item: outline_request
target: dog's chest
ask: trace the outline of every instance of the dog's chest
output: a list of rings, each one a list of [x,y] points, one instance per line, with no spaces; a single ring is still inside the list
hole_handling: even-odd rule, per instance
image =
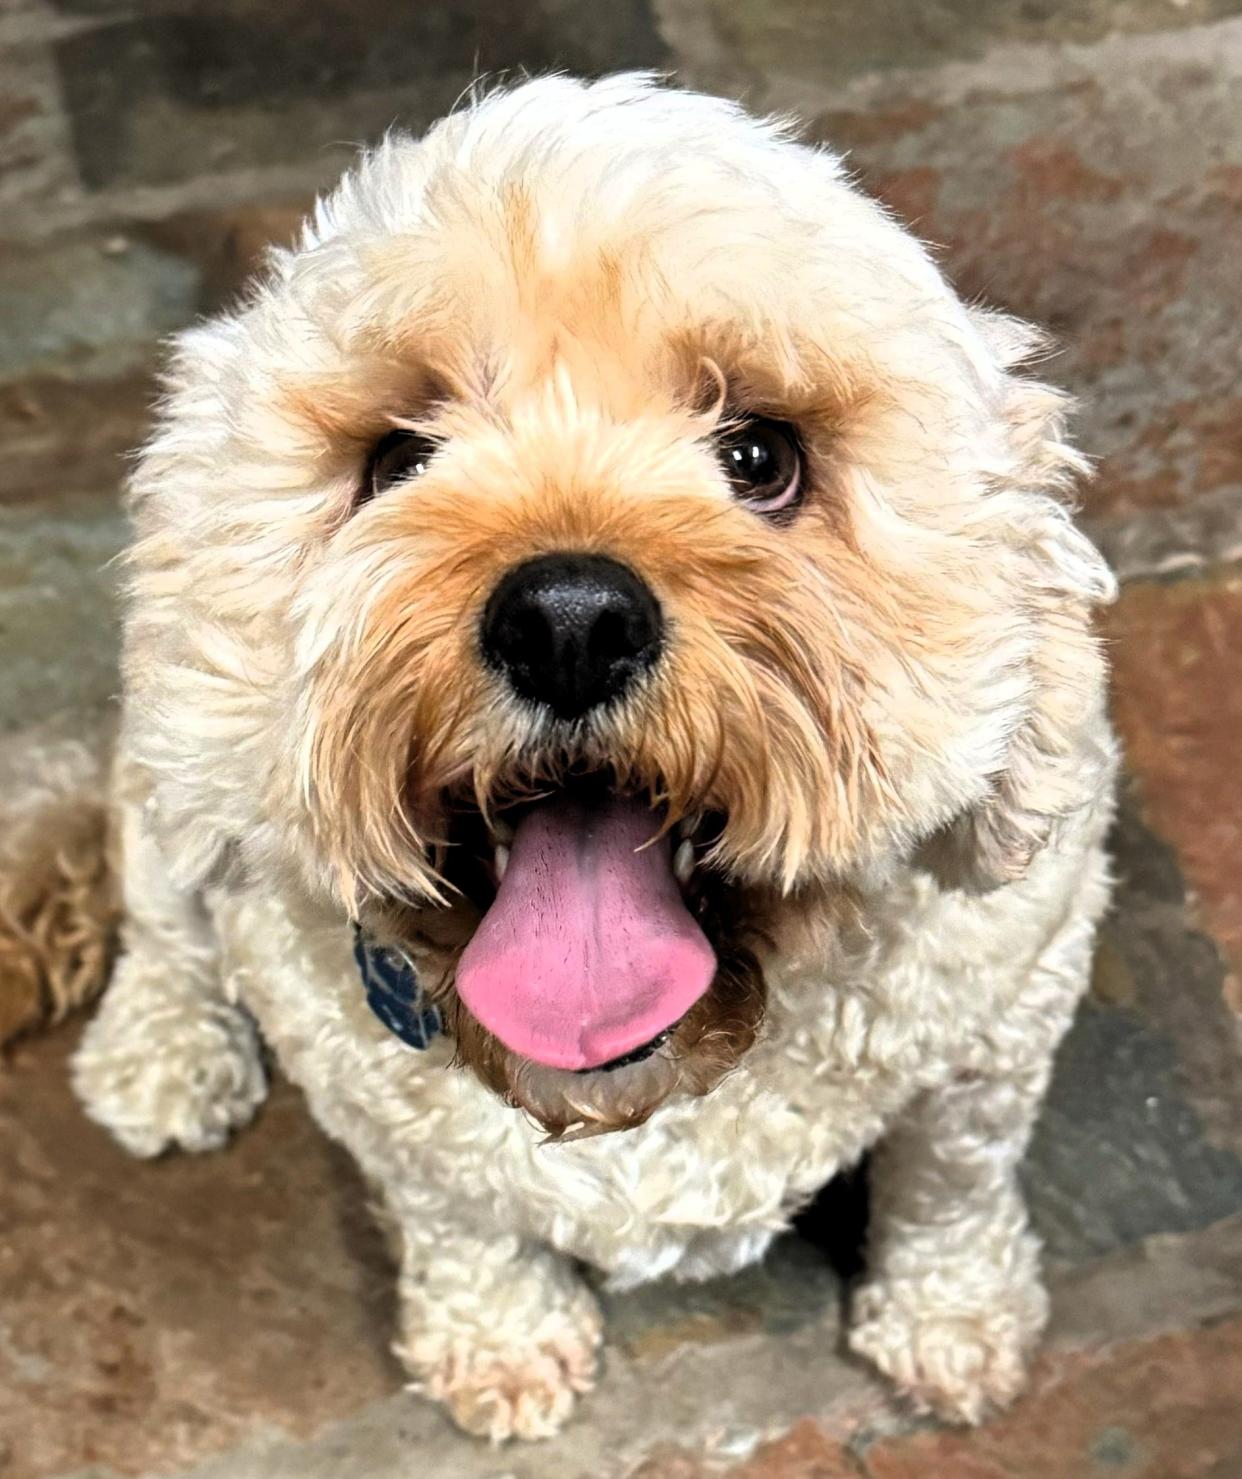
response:
[[[629,1243],[683,1243],[701,1230],[737,1225],[774,1229],[784,1222],[792,1205],[865,1148],[901,1090],[873,1065],[860,1074],[855,1042],[852,1062],[833,1049],[842,1028],[822,1012],[805,1024],[787,1020],[778,995],[766,1035],[742,1067],[704,1098],[671,1102],[638,1129],[575,1142],[549,1144],[528,1120],[496,1099],[468,1073],[450,1067],[451,1049],[442,1039],[423,1051],[404,1045],[370,1009],[349,945],[339,930],[296,928],[272,902],[251,900],[226,911],[221,920],[236,992],[254,1012],[287,1073],[304,1088],[315,1115],[331,1134],[346,1141],[371,1175],[390,1183],[393,1171],[411,1182],[449,1170],[463,1198],[505,1207],[505,1216],[531,1232],[608,1268]]]
[[[774,973],[764,1036],[740,1067],[704,1098],[670,1101],[638,1129],[570,1143],[544,1144],[540,1130],[451,1063],[451,1046],[441,1038],[422,1050],[406,1046],[370,1009],[345,930],[295,920],[272,899],[231,900],[217,916],[235,991],[253,1010],[287,1073],[304,1088],[315,1116],[329,1133],[346,1143],[371,1179],[387,1187],[448,1186],[455,1201],[525,1235],[546,1240],[630,1283],[670,1269],[722,1272],[754,1257],[795,1208],[838,1170],[856,1160],[920,1084],[934,1076],[948,1055],[925,1016],[916,1021],[899,987],[888,993],[876,984],[893,970],[875,957],[849,965],[869,978],[869,990],[806,962]]]
[[[749,1260],[836,1171],[858,1160],[908,1092],[897,1078],[852,1085],[847,1078],[787,1059],[778,1065],[781,1047],[770,1043],[755,1050],[756,1062],[740,1069],[704,1099],[670,1102],[639,1129],[577,1142],[542,1145],[525,1136],[503,1178],[522,1198],[530,1231],[609,1271],[622,1285],[676,1267],[684,1255],[693,1254],[706,1265],[698,1272],[725,1272]]]

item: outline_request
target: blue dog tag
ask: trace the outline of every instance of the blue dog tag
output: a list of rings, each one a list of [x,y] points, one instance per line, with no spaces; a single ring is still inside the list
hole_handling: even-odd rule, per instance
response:
[[[426,1001],[413,966],[400,952],[368,941],[359,925],[354,924],[354,955],[370,1007],[380,1021],[404,1043],[413,1049],[426,1049],[442,1029],[440,1014],[435,1006]]]

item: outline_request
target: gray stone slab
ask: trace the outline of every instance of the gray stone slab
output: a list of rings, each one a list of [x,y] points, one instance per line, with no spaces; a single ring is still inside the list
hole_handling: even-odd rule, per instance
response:
[[[663,0],[658,9],[666,32],[675,37],[694,19],[711,27],[734,58],[760,77],[778,74],[812,79],[818,87],[863,74],[905,68],[933,68],[955,60],[977,60],[1001,43],[1062,45],[1095,41],[1116,33],[1170,30],[1220,19],[1242,9],[1237,0],[1078,0],[1072,5],[1026,0],[922,0],[915,6],[904,0],[836,0],[828,6],[820,0]],[[690,41],[692,64],[701,49]]]
[[[1238,1156],[1242,1117],[1242,1068],[1236,1027],[1223,998],[1224,962],[1213,944],[1187,918],[1185,890],[1171,849],[1145,827],[1127,798],[1112,837],[1118,883],[1114,907],[1103,930],[1096,991],[1084,1004],[1063,1047],[1025,1171],[1028,1200],[1051,1259],[1079,1263],[1157,1234],[1201,1228],[1242,1210],[1242,1160]]]
[[[49,499],[26,507],[0,508],[0,731],[12,731],[72,711],[100,711],[117,692],[117,571],[111,563],[123,545],[125,524],[115,499],[91,495]]]
[[[1088,521],[1087,529],[1121,579],[1180,578],[1203,571],[1206,567],[1242,562],[1242,492],[1236,486],[1226,486],[1200,495],[1188,505],[1144,510],[1114,519]]]
[[[458,0],[454,5],[391,5],[385,0],[320,0],[319,4],[276,7],[267,0],[209,0],[191,7],[157,2],[108,11],[107,24],[80,31],[55,43],[80,172],[89,189],[175,181],[243,162],[249,166],[285,163],[331,150],[345,161],[353,143],[375,137],[396,122],[420,128],[447,110],[476,77],[510,68],[536,72],[559,68],[585,73],[667,64],[670,57],[645,0],[586,0],[569,6],[557,0]]]
[[[201,289],[199,272],[194,263],[140,241],[99,233],[24,250],[12,249],[0,255],[0,379],[68,365],[79,375],[114,374],[148,360],[152,343],[189,323],[197,311]]]

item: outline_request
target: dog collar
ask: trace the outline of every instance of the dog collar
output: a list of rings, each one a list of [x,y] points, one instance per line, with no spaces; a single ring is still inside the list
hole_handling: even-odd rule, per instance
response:
[[[408,1047],[422,1051],[442,1032],[442,1023],[438,1009],[427,1001],[413,966],[401,951],[379,945],[367,938],[360,925],[354,923],[354,957],[358,967],[368,1004],[379,1020]]]

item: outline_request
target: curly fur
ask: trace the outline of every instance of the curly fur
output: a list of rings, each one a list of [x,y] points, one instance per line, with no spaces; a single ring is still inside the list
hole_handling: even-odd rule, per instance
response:
[[[90,1001],[104,987],[111,962],[120,910],[117,871],[107,862],[107,810],[100,749],[57,735],[42,732],[6,740],[0,747],[0,963],[0,1046],[33,1028],[63,1019],[70,1011]]]
[[[1046,1308],[1015,1174],[1057,1046],[1083,989],[1108,875],[1102,851],[1115,760],[1090,609],[1111,597],[1113,580],[1061,501],[1082,463],[1064,439],[1062,397],[1018,373],[1038,341],[1014,321],[960,304],[918,243],[847,181],[837,160],[729,104],[625,77],[592,84],[546,78],[478,99],[419,141],[395,135],[362,159],[237,312],[181,336],[159,428],[133,479],[124,723],[114,795],[124,844],[125,955],[75,1067],[87,1109],[138,1153],[214,1145],[255,1111],[264,1083],[254,1021],[329,1133],[352,1149],[401,1235],[401,1353],[418,1383],[472,1432],[533,1437],[553,1432],[592,1377],[600,1316],[572,1260],[594,1264],[619,1288],[660,1275],[703,1278],[750,1262],[824,1180],[878,1144],[871,1268],[854,1306],[852,1342],[918,1403],[969,1422],[1013,1396]],[[454,812],[473,802],[485,819],[505,798],[602,764],[659,800],[666,822],[720,819],[701,867],[728,946],[719,982],[653,1061],[571,1082],[508,1056],[456,1002],[452,969],[479,916],[444,872]],[[669,615],[668,651],[635,693],[566,735],[480,662],[475,631],[486,595],[517,560],[561,549],[609,552],[640,572]],[[796,519],[767,522],[731,498],[712,444],[722,419],[751,407],[797,422],[811,489]],[[413,1056],[368,1013],[349,957],[350,916],[396,933],[414,954],[456,1034]],[[418,426],[439,446],[423,477],[359,506],[366,451],[392,425]]]

